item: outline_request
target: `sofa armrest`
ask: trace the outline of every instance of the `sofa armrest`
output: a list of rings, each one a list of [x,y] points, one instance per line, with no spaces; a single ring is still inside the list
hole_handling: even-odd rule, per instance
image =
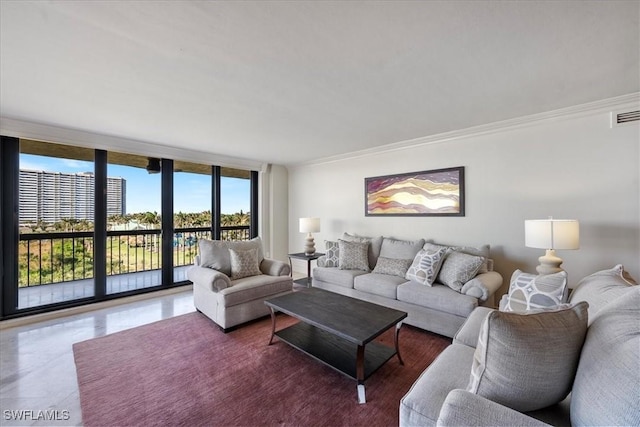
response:
[[[471,280],[462,286],[461,293],[475,297],[484,302],[488,299],[502,286],[503,280],[502,276],[498,272],[492,271],[479,274]]]
[[[470,347],[476,348],[480,330],[488,314],[495,310],[487,307],[477,307],[470,314],[453,338],[453,342],[466,345]]]
[[[448,426],[523,426],[528,427],[549,426],[547,424],[480,396],[460,389],[450,391],[442,406],[436,425],[445,427]]]
[[[289,264],[278,260],[265,258],[260,265],[260,269],[263,274],[273,276],[287,276],[291,274],[291,269]]]
[[[196,285],[203,286],[212,291],[217,292],[231,286],[230,278],[220,271],[205,267],[193,266],[187,270],[187,278]]]

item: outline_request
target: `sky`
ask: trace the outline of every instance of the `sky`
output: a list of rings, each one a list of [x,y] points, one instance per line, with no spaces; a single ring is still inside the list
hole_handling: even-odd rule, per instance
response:
[[[145,169],[109,164],[107,168],[107,177],[120,177],[126,179],[126,214],[150,211],[161,212],[161,174],[149,174]],[[174,212],[199,212],[211,210],[211,176],[179,172],[174,174]],[[51,172],[77,173],[82,172],[93,172],[94,168],[93,162],[75,160],[25,154],[20,154],[20,169],[39,170]],[[248,212],[250,203],[250,182],[246,179],[229,178],[221,177],[221,213],[226,214],[232,214],[241,211]]]

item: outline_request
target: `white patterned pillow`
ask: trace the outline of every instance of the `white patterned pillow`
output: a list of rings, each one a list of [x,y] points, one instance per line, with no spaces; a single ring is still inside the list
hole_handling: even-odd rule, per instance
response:
[[[338,242],[332,241],[325,241],[325,256],[324,267],[339,267],[339,247]]]
[[[422,249],[417,253],[405,276],[406,280],[412,280],[428,286],[431,286],[435,280],[441,267],[448,249],[444,247],[434,251],[430,251]]]
[[[369,242],[351,242],[340,239],[338,240],[339,250],[339,268],[345,270],[361,270],[369,272],[368,253]]]
[[[259,267],[258,252],[258,248],[254,249],[242,250],[229,249],[231,265],[231,280],[236,280],[241,278],[253,276],[262,274]]]
[[[398,259],[388,258],[380,256],[377,261],[376,265],[373,271],[373,273],[383,274],[397,276],[404,278],[408,268],[413,261],[410,259]]]
[[[460,292],[464,284],[475,277],[485,261],[484,257],[471,255],[455,251],[451,251],[446,257],[438,275],[438,281],[456,291]]]
[[[490,312],[482,324],[472,364],[470,381],[466,390],[521,412],[532,411],[555,404],[563,400],[571,390],[587,331],[587,302],[581,302],[568,308],[531,314],[508,313],[497,311]]]
[[[525,273],[517,269],[512,275],[508,294],[505,299],[505,303],[500,305],[502,311],[522,312],[555,307],[567,301],[568,294],[567,279],[567,273],[563,271],[557,273],[546,275],[538,275]]]

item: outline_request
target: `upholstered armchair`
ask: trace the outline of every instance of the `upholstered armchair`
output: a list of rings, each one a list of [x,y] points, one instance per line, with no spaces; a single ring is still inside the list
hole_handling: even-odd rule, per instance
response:
[[[268,315],[270,311],[264,303],[265,299],[292,291],[293,283],[289,264],[277,260],[264,258],[261,239],[257,238],[248,241],[199,240],[199,253],[193,265],[187,272],[187,278],[193,282],[194,303],[197,310],[211,319],[225,331],[240,324]]]

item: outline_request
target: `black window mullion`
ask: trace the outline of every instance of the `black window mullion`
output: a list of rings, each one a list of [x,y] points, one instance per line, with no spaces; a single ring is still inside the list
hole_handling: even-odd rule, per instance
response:
[[[174,228],[173,218],[174,214],[174,196],[173,192],[174,188],[173,181],[173,160],[162,158],[161,174],[161,230],[162,244],[161,248],[162,282],[162,286],[170,286],[174,283],[173,272],[174,263],[173,260],[173,250]]]
[[[95,150],[94,159],[94,187],[95,191],[94,228],[94,267],[94,288],[95,298],[99,300],[105,298],[106,294],[107,242],[107,152],[104,150]]]

